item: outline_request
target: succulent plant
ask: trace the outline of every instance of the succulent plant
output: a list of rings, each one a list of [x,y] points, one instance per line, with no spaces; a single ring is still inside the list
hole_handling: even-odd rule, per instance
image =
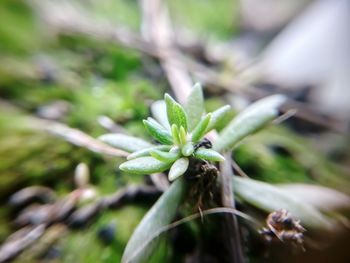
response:
[[[203,95],[201,86],[197,83],[192,90],[187,102],[184,106],[175,101],[169,94],[165,94],[164,99],[167,123],[163,125],[155,119],[150,117],[143,121],[145,127],[149,134],[157,141],[158,145],[146,145],[138,150],[134,151],[127,157],[127,161],[118,166],[123,171],[135,174],[145,174],[162,172],[170,168],[168,175],[170,181],[175,180],[186,172],[189,164],[189,158],[196,158],[215,162],[224,160],[224,157],[216,151],[208,147],[208,140],[202,141],[203,138],[207,133],[216,128],[226,114],[230,109],[229,105],[224,106],[213,112],[205,114],[203,104]],[[101,139],[106,139],[106,136]]]

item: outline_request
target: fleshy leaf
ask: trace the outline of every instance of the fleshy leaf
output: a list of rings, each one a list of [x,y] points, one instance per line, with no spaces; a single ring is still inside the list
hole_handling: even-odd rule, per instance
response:
[[[210,149],[200,148],[194,152],[194,156],[197,158],[206,160],[211,161],[224,161],[225,159],[222,155],[215,151]]]
[[[197,82],[193,87],[187,99],[187,101],[184,107],[187,114],[188,120],[189,131],[192,131],[200,121],[202,116],[204,112],[204,104],[203,93],[201,85]]]
[[[169,163],[173,163],[178,157],[179,159],[179,152],[165,152],[157,150],[154,150],[150,152],[151,156],[163,162]]]
[[[142,157],[130,160],[123,163],[118,167],[123,171],[128,172],[130,172],[129,173],[142,175],[162,172],[170,168],[171,164],[163,162],[160,161],[153,157],[145,156],[147,157]]]
[[[180,144],[182,145],[186,144],[186,140],[187,142],[186,138],[187,134],[184,128],[184,127],[181,126],[179,130],[179,134]]]
[[[167,144],[169,145],[173,144],[172,137],[170,133],[162,126],[155,120],[151,118],[146,119],[148,120],[143,120],[143,122],[147,130],[150,134],[153,137],[158,141],[163,144]]]
[[[188,167],[189,163],[189,162],[188,158],[183,157],[174,162],[170,169],[168,176],[169,181],[173,181],[185,173]]]
[[[165,95],[165,101],[167,110],[167,114],[170,125],[175,124],[179,127],[183,126],[187,132],[187,117],[184,108],[171,97],[170,95],[166,94]]]
[[[294,195],[303,200],[303,202],[311,205],[319,210],[327,213],[327,214],[339,212],[348,213],[350,212],[350,196],[336,190],[327,187],[316,185],[306,184],[294,183],[292,184],[283,184],[278,187],[283,191],[285,191],[290,194]]]
[[[164,100],[159,100],[152,103],[151,107],[151,111],[154,118],[164,127],[168,130],[170,131],[170,126],[167,115],[166,105]]]
[[[151,237],[156,233],[160,231],[172,221],[177,211],[178,207],[182,201],[186,191],[185,183],[184,180],[179,179],[171,185],[169,189],[163,194],[143,218],[133,233],[124,251],[121,262],[123,263],[140,262],[148,262],[152,254],[158,247],[159,238]]]
[[[272,95],[256,102],[251,105],[242,112],[231,121],[219,135],[218,139],[214,142],[213,147],[216,151],[225,151],[233,149],[236,144],[245,137],[254,133],[265,126],[278,116],[278,107],[285,102],[285,97],[281,95]]]
[[[226,106],[223,106],[211,113],[211,119],[206,130],[206,133],[213,129],[216,129],[218,125],[220,125],[223,120],[226,116],[228,112],[229,112],[231,108],[229,105],[224,105]]]
[[[165,151],[169,151],[170,150],[172,146],[168,145],[158,145],[153,147],[147,148],[134,152],[127,156],[127,160],[131,160],[137,158],[146,156],[150,156],[150,151],[155,150]]]
[[[276,186],[247,178],[244,178],[235,176],[233,180],[233,187],[236,195],[244,201],[260,209],[269,213],[281,209],[286,209],[297,218],[301,220],[301,224],[307,227],[315,229],[322,229],[326,230],[331,227],[331,223],[325,216],[312,206],[304,202],[296,196],[287,193],[287,192],[280,189]]]
[[[119,134],[118,133],[114,134],[105,134],[99,137],[98,139],[114,147],[131,153],[132,152],[138,151],[142,149],[148,148],[153,146],[155,146],[142,139],[135,137],[123,134]]]
[[[176,124],[172,124],[171,128],[172,136],[174,144],[179,145],[180,145],[179,129],[177,125]]]
[[[192,135],[192,142],[197,142],[206,134],[206,130],[210,122],[211,118],[211,113],[209,113],[200,121],[194,129]]]
[[[181,151],[184,156],[188,156],[192,155],[194,151],[194,147],[192,142],[188,142],[183,146]]]

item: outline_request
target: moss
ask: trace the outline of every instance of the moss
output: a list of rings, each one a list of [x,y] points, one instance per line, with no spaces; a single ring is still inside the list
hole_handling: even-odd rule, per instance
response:
[[[104,213],[89,227],[89,231],[72,232],[62,240],[63,252],[62,262],[82,262],[86,263],[101,262],[120,262],[124,247],[132,233],[146,211],[144,208],[133,206],[128,206],[115,211],[108,211]],[[109,245],[105,245],[98,239],[97,234],[100,228],[106,225],[110,225],[111,224],[115,224],[116,228],[115,240]]]

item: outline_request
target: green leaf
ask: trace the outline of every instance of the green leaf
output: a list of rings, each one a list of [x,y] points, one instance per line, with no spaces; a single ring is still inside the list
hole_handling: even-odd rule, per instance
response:
[[[210,122],[211,118],[211,113],[209,113],[200,121],[194,129],[192,133],[192,137],[191,138],[192,142],[197,142],[206,134],[206,130]]]
[[[168,130],[171,131],[167,115],[167,111],[165,101],[163,100],[159,100],[152,103],[151,107],[151,111],[154,118],[164,127]]]
[[[172,137],[170,133],[155,120],[151,118],[146,119],[148,120],[143,120],[143,122],[147,130],[150,134],[153,137],[158,141],[163,144],[165,144],[169,145],[173,144]]]
[[[214,142],[213,147],[218,152],[225,151],[233,149],[236,144],[245,137],[254,133],[262,128],[272,121],[278,114],[278,107],[285,102],[285,97],[281,95],[273,95],[260,100],[254,103],[247,108],[232,120],[224,129],[219,135],[218,139]]]
[[[292,215],[301,220],[301,224],[307,227],[315,229],[322,229],[326,230],[330,228],[331,224],[329,220],[315,208],[297,197],[286,192],[275,186],[255,180],[235,176],[233,179],[233,187],[236,195],[248,203],[268,213],[281,209],[287,209]]]
[[[179,135],[180,143],[181,145],[185,145],[187,140],[187,138],[186,140],[187,134],[184,128],[184,127],[181,126],[179,131]]]
[[[200,84],[196,83],[193,87],[187,99],[187,101],[184,107],[188,118],[188,121],[189,131],[192,131],[200,121],[202,116],[204,112],[204,101],[202,88]]]
[[[182,144],[180,142],[179,131],[178,126],[176,124],[172,124],[171,128],[172,136],[174,144],[178,145]]]
[[[151,156],[163,162],[170,163],[172,163],[176,161],[176,159],[178,159],[180,155],[179,156],[179,152],[165,152],[157,150],[154,150],[150,152]]]
[[[225,159],[222,155],[215,151],[210,149],[199,148],[194,152],[194,156],[197,158],[206,160],[211,161],[224,161]]]
[[[180,179],[173,183],[170,187],[158,200],[143,218],[133,233],[124,251],[121,262],[123,263],[140,262],[148,262],[151,256],[158,247],[159,243],[159,238],[154,238],[154,233],[160,232],[164,227],[171,223],[177,211],[178,206],[180,205],[186,192],[185,181]]]
[[[119,166],[119,169],[126,172],[140,175],[149,174],[162,172],[170,168],[171,164],[159,161],[153,157],[151,157],[145,156],[147,157],[142,157],[130,160],[123,163]]]
[[[150,151],[155,150],[165,151],[169,151],[170,150],[172,146],[168,145],[158,145],[153,147],[147,148],[134,152],[131,154],[127,156],[127,160],[131,160],[137,158],[146,156],[150,156]]]
[[[350,213],[350,196],[347,195],[334,189],[318,185],[305,184],[297,183],[289,184],[278,185],[281,190],[298,197],[298,198],[303,200],[303,202],[308,204],[323,212],[327,212],[327,215],[333,214],[338,212],[345,213]]]
[[[218,125],[220,125],[223,120],[226,116],[228,112],[229,112],[231,108],[229,105],[224,105],[226,106],[223,106],[211,113],[211,119],[206,130],[206,133],[213,129],[216,129]]]
[[[99,137],[98,139],[114,147],[131,153],[136,151],[154,146],[146,141],[142,139],[135,137],[123,134],[119,134],[115,133],[117,134],[105,134]]]
[[[168,179],[171,181],[173,181],[185,173],[188,167],[189,163],[189,162],[188,158],[185,158],[183,157],[174,162],[170,169],[168,176]]]
[[[184,127],[186,131],[188,126],[187,123],[187,117],[184,108],[171,97],[170,95],[166,94],[165,95],[165,100],[167,111],[167,113],[168,119],[171,125],[174,124],[175,124],[179,127]]]
[[[181,151],[183,155],[187,157],[193,154],[194,150],[194,147],[192,142],[188,142],[182,147]]]

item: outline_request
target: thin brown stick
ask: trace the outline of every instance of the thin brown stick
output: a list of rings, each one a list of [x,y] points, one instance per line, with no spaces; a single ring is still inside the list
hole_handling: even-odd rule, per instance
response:
[[[51,33],[65,33],[82,34],[120,45],[128,48],[135,49],[149,55],[160,59],[163,68],[172,87],[177,87],[174,92],[179,101],[182,103],[187,96],[191,84],[190,73],[203,84],[211,86],[231,92],[244,94],[255,100],[271,94],[256,88],[251,85],[257,79],[243,80],[239,80],[242,72],[235,72],[230,79],[223,79],[221,74],[209,67],[199,63],[189,57],[184,57],[179,51],[174,48],[172,41],[169,41],[169,26],[165,27],[162,25],[166,24],[169,25],[169,21],[158,24],[159,20],[165,21],[169,19],[158,14],[163,14],[164,7],[159,8],[161,4],[160,0],[142,1],[145,10],[150,10],[147,14],[157,19],[150,20],[144,19],[143,27],[144,37],[123,27],[91,18],[89,15],[67,3],[59,1],[39,1],[33,0],[29,1],[42,19],[44,23],[52,28]],[[294,117],[340,133],[347,133],[347,123],[332,116],[325,117],[317,111],[303,104],[292,100],[287,100],[285,112],[292,108],[300,109]],[[204,46],[202,47],[206,50],[211,50]],[[190,72],[185,74],[184,75],[184,71]],[[253,64],[248,67],[254,67]],[[156,42],[152,42],[155,38]]]
[[[54,135],[61,137],[67,141],[77,146],[86,148],[91,151],[96,153],[113,156],[118,157],[126,157],[129,153],[112,147],[96,139],[77,129],[72,128],[65,125],[57,122],[38,119],[35,123],[40,123],[41,128],[45,130]]]
[[[14,258],[18,255],[25,249],[37,241],[44,233],[46,228],[46,224],[42,224],[31,228],[30,227],[24,228],[16,232],[10,236],[0,248],[0,262],[7,262]]]
[[[140,0],[142,13],[143,14],[142,29],[143,36],[145,40],[151,42],[153,47],[154,45],[157,50],[159,55],[161,53],[160,60],[161,65],[165,72],[167,78],[178,100],[183,103],[189,94],[192,83],[191,78],[186,68],[187,68],[186,64],[180,59],[179,60],[180,52],[174,47],[174,38],[173,31],[167,9],[164,1],[160,0]]]
[[[235,251],[228,251],[232,254],[233,262],[240,263],[244,263],[244,256],[240,234],[238,222],[236,216],[233,214],[225,216],[225,221],[227,222],[223,227],[223,231],[231,234],[228,237],[229,246]],[[222,202],[223,206],[233,209],[235,209],[235,205],[234,192],[232,187],[233,171],[232,172],[231,156],[228,152],[225,155],[225,161],[220,164],[221,177],[222,183],[221,181],[221,186]]]

